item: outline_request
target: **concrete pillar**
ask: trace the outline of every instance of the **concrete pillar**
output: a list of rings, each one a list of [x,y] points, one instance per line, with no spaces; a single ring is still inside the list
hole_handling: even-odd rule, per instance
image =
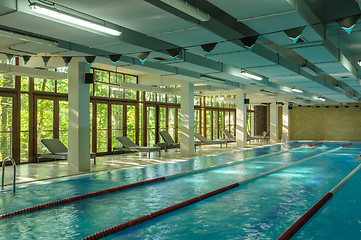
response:
[[[272,101],[270,105],[270,141],[271,143],[275,143],[278,142],[278,105],[276,101]]]
[[[285,141],[289,141],[289,103],[284,103],[282,110],[282,132],[283,138]]]
[[[237,147],[245,147],[247,144],[247,120],[246,115],[247,113],[246,104],[244,103],[246,98],[246,94],[243,90],[239,90],[236,94],[236,143]]]
[[[181,154],[186,155],[191,155],[195,153],[194,142],[194,84],[186,82],[181,84],[181,116],[180,139],[180,148]]]
[[[69,125],[68,140],[69,145],[68,152],[68,168],[69,172],[90,171],[90,129],[89,125],[90,113],[90,92],[89,84],[84,83],[85,73],[89,73],[89,68],[88,63],[72,61],[69,66],[68,73],[68,86],[69,114]]]

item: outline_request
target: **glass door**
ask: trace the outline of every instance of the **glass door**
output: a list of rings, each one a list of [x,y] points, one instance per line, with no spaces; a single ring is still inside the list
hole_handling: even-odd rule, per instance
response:
[[[1,119],[0,134],[0,161],[1,161],[6,157],[11,157],[12,155],[12,136],[13,132],[12,125],[13,120],[12,122],[13,116],[12,118],[13,110],[13,97],[5,96],[0,96],[0,115]]]
[[[37,153],[43,153],[47,150],[46,148],[41,142],[42,139],[50,139],[54,138],[54,100],[48,99],[37,99],[37,105],[36,103],[37,113],[37,130],[36,135]]]
[[[116,140],[116,137],[120,137],[123,136],[123,105],[121,104],[112,104],[111,107],[111,121],[112,121],[111,125],[111,129],[112,133],[111,134],[112,144],[112,148],[117,147],[117,148],[121,147],[120,141]]]
[[[152,145],[156,144],[156,138],[155,136],[156,132],[156,107],[154,106],[147,106],[147,146],[154,146]]]

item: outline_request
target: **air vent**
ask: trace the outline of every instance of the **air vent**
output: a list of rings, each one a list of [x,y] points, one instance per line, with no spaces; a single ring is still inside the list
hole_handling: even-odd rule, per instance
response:
[[[349,76],[343,76],[340,78],[345,79],[349,78],[347,77]]]

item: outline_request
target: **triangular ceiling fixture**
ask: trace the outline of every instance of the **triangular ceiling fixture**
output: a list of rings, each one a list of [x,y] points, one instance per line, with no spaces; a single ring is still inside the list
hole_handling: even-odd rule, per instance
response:
[[[32,56],[23,56],[24,64],[25,66],[27,64],[31,57]]]
[[[242,38],[239,40],[244,44],[245,48],[249,51],[252,51],[252,49],[256,42],[259,36],[260,35],[255,36]]]
[[[175,60],[180,53],[182,49],[183,48],[175,48],[173,49],[168,49],[167,51],[173,61],[175,61]]]
[[[211,53],[214,49],[217,44],[218,43],[208,43],[210,44],[205,44],[201,45],[202,49],[207,53],[205,54],[209,57]]]
[[[337,19],[336,22],[349,34],[350,34],[355,25],[358,20],[360,16],[360,14],[356,14],[358,15],[355,15],[343,18]]]
[[[6,54],[8,60],[8,64],[10,64],[12,59],[14,55],[12,54]]]
[[[151,52],[143,52],[141,53],[137,53],[138,58],[142,64],[144,64],[150,53]]]
[[[69,64],[72,58],[73,57],[63,57],[63,61],[64,61],[66,67],[68,67]]]
[[[123,54],[115,54],[113,55],[109,55],[109,57],[111,60],[114,66],[116,66],[119,60],[122,55]]]
[[[95,60],[96,56],[85,56],[85,58],[89,66],[90,68]]]
[[[42,57],[45,67],[47,66],[48,62],[51,57],[47,56],[42,56]]]
[[[290,39],[293,43],[297,43],[297,42],[300,37],[302,33],[305,28],[305,26],[301,27],[293,28],[292,29],[284,30],[284,31],[286,34]]]

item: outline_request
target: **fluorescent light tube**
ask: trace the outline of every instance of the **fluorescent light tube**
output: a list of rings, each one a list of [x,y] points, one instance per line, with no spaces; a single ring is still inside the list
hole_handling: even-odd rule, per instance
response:
[[[327,101],[323,98],[319,97],[318,100],[323,101]]]
[[[203,22],[208,21],[210,20],[210,16],[206,13],[202,11],[194,6],[182,0],[160,0],[160,1],[165,3],[170,6],[177,9],[182,12],[199,20]]]
[[[303,90],[293,88],[292,91],[295,92],[299,93],[303,93]]]
[[[242,75],[255,80],[260,81],[263,79],[262,77],[249,73],[245,71],[242,71],[241,73]]]
[[[121,32],[117,30],[107,27],[101,25],[90,21],[79,18],[80,17],[73,16],[69,14],[61,12],[58,10],[54,8],[50,8],[37,4],[31,4],[30,7],[33,11],[42,15],[44,15],[54,19],[69,23],[75,26],[78,26],[104,33],[109,34],[115,36],[120,36]]]

